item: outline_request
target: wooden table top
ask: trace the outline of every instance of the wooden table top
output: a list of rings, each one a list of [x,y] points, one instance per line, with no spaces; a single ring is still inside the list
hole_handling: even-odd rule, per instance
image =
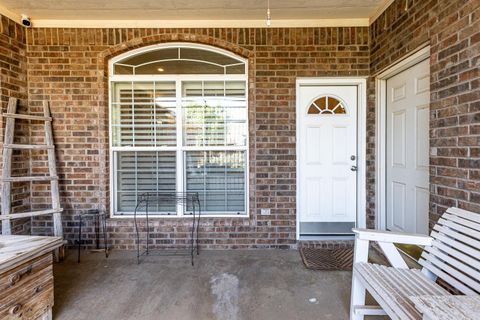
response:
[[[60,237],[32,236],[1,235],[0,235],[0,273],[3,273],[19,265],[37,257],[52,251],[57,248],[63,245],[63,239]]]
[[[480,318],[480,295],[475,296],[451,295],[449,296],[413,296],[408,298],[415,304],[416,309],[420,311],[423,315],[424,319],[435,320],[475,320]]]

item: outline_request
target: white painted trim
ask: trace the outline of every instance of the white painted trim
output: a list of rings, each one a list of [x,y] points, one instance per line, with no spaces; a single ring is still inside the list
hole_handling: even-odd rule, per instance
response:
[[[430,47],[426,46],[416,51],[408,56],[396,62],[380,72],[375,78],[376,94],[376,125],[375,129],[376,133],[376,186],[375,188],[376,228],[380,230],[386,230],[386,94],[386,83],[388,79],[430,57]]]
[[[21,15],[13,12],[4,6],[0,4],[0,14],[10,19],[19,24],[21,24]]]
[[[109,76],[108,80],[109,126],[110,181],[110,218],[129,219],[133,219],[133,214],[123,215],[115,213],[117,201],[116,197],[114,172],[116,171],[116,160],[114,157],[114,151],[160,151],[165,150],[172,151],[176,151],[176,167],[180,167],[184,168],[184,151],[193,150],[222,150],[233,151],[238,150],[245,151],[246,162],[245,179],[245,212],[238,214],[235,212],[204,213],[203,217],[220,218],[239,218],[248,219],[250,216],[250,210],[249,206],[250,200],[250,160],[249,155],[250,151],[249,120],[249,107],[248,59],[244,58],[226,50],[219,48],[202,44],[179,42],[170,42],[149,46],[128,51],[109,60],[108,64]],[[113,147],[113,139],[112,123],[111,119],[112,113],[112,82],[124,81],[129,82],[156,81],[168,81],[176,83],[176,95],[177,106],[176,111],[179,116],[176,123],[183,123],[182,118],[181,105],[177,102],[181,100],[181,82],[190,80],[203,81],[215,80],[218,81],[237,81],[235,80],[245,81],[246,85],[245,98],[246,104],[247,124],[247,129],[246,146],[242,147],[193,147],[179,146],[178,142],[182,140],[183,132],[182,126],[177,126],[177,145],[174,147]],[[190,48],[198,48],[223,54],[239,61],[245,64],[245,73],[240,75],[134,75],[113,75],[113,65],[117,62],[128,57],[160,49],[169,48],[173,47]],[[191,217],[188,215],[184,215],[181,207],[177,206],[177,215],[156,215],[152,214],[151,218],[166,219]],[[177,182],[176,191],[183,190],[185,179],[183,172],[177,172],[176,177]],[[138,215],[137,218],[142,218],[142,215]]]
[[[51,19],[33,19],[31,24],[35,27],[70,28],[156,28],[175,28],[180,27],[185,28],[220,28],[224,27],[235,28],[242,28],[246,27],[253,28],[267,28],[266,20],[172,20],[73,20]],[[271,24],[271,28],[282,27],[344,27],[369,26],[370,18],[351,18],[329,19],[288,19],[272,20]]]
[[[300,102],[300,98],[298,93],[301,85],[320,85],[324,86],[347,85],[357,86],[358,101],[357,118],[357,133],[358,145],[357,147],[358,157],[357,168],[358,166],[357,193],[357,228],[365,228],[366,226],[366,148],[366,135],[367,129],[366,125],[367,105],[367,82],[366,77],[348,77],[344,78],[331,77],[327,78],[297,78],[296,83],[296,113],[299,108]],[[297,181],[296,196],[296,240],[303,240],[300,236],[299,201],[299,190]],[[297,114],[296,119],[296,155],[300,152],[298,143],[299,133],[299,118]],[[296,172],[297,179],[299,176],[299,167],[297,161]],[[323,239],[323,237],[319,238],[317,239]]]
[[[383,12],[396,0],[385,0],[383,4],[380,5],[374,13],[369,19],[369,25],[370,25],[383,14]]]

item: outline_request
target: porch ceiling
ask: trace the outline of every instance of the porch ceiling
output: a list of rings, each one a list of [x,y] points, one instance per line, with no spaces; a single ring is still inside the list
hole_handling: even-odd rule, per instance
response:
[[[109,21],[141,21],[189,21],[194,24],[199,21],[209,21],[215,25],[215,21],[242,21],[246,23],[254,21],[261,21],[265,27],[267,0],[166,0],[162,1],[152,0],[108,0],[83,0],[80,5],[77,0],[66,0],[62,1],[52,0],[0,0],[0,13],[18,16],[22,14],[26,14],[31,17],[33,22],[37,22],[41,25],[48,21],[69,21],[73,24],[77,21],[96,21],[102,24]],[[297,26],[304,25],[312,25],[313,21],[322,21],[347,20],[342,24],[368,25],[369,20],[384,9],[393,0],[270,0],[272,20],[272,26],[283,26],[287,20]]]

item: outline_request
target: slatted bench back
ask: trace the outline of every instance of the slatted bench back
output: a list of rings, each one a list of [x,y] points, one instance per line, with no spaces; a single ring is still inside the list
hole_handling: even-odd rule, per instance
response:
[[[449,208],[442,216],[434,227],[431,234],[434,239],[431,247],[427,247],[420,258],[419,262],[423,267],[466,295],[473,295],[480,294],[480,214],[475,213],[456,208]]]

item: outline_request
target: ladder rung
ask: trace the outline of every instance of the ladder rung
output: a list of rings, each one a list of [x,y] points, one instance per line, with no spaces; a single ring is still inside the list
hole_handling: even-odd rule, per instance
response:
[[[13,219],[30,217],[44,215],[58,213],[60,213],[64,210],[61,208],[57,209],[50,209],[46,210],[29,212],[19,213],[8,214],[4,215],[0,215],[0,220],[8,220]]]
[[[4,145],[4,148],[15,149],[33,149],[37,150],[54,149],[54,146],[52,145],[40,145],[22,144],[7,144],[9,145]]]
[[[49,181],[56,180],[59,178],[56,176],[24,176],[22,177],[15,177],[3,178],[2,181],[7,182],[20,182],[39,181]]]
[[[47,117],[34,115],[23,114],[7,113],[3,113],[3,117],[19,119],[33,120],[44,121],[52,121],[52,119],[51,117]]]

